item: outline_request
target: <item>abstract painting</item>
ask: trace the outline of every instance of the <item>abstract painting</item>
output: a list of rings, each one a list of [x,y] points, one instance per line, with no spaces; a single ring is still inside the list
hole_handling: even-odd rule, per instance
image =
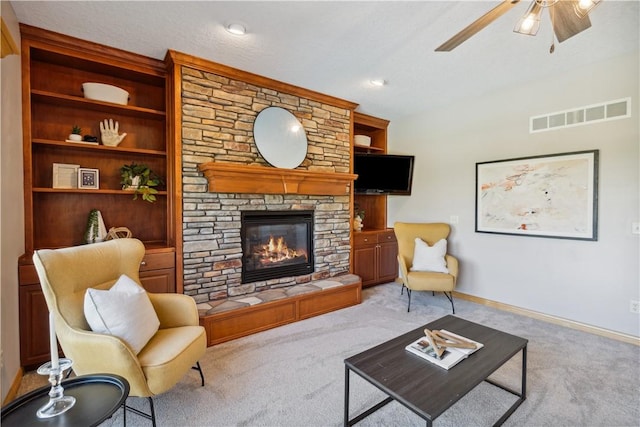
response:
[[[597,197],[598,175],[598,150],[585,151],[476,163],[476,232],[597,241]]]

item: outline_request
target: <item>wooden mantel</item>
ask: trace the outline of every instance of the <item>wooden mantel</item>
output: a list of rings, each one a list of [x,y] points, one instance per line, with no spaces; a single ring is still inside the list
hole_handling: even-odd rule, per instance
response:
[[[244,165],[214,162],[199,164],[200,169],[208,180],[209,192],[224,193],[280,194],[329,195],[349,195],[353,182],[358,176],[354,174],[286,169],[253,165]]]

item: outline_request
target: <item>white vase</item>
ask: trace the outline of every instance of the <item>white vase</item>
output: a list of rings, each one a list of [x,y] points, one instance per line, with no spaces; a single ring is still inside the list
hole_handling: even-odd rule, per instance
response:
[[[100,211],[98,209],[96,217],[98,224],[97,230],[94,231],[93,222],[88,224],[88,228],[86,234],[86,243],[93,243],[100,242],[104,241],[107,235],[107,231]]]
[[[82,136],[78,134],[70,134],[68,137],[69,140],[72,141],[82,141]]]
[[[133,191],[137,190],[140,186],[140,176],[136,176],[131,179],[131,183],[132,184],[123,186],[123,190]]]

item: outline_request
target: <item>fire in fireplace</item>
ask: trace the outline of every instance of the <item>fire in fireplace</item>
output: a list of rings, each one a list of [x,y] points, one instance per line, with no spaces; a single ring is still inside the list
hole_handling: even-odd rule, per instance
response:
[[[243,211],[241,216],[242,264],[242,283],[249,283],[258,281],[313,273],[313,211]]]

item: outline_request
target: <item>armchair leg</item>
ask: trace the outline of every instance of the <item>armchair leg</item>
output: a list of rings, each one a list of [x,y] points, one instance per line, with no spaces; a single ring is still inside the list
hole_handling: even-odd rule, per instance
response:
[[[156,422],[154,406],[153,401],[151,397],[147,397],[150,407],[150,413],[148,414],[137,409],[129,406],[128,407],[125,403],[125,414],[127,409],[128,410],[134,413],[150,420],[151,420],[152,424],[153,427],[156,427]],[[125,421],[126,419],[126,414],[125,416]]]
[[[450,291],[448,295],[447,292],[443,292],[445,295],[449,300],[452,306],[452,313],[455,314],[455,310],[453,298],[452,291],[451,293]]]
[[[401,291],[401,295],[403,295],[403,292],[405,288],[405,285],[403,281]]]
[[[411,289],[407,288],[408,300],[408,307],[407,312],[410,312],[411,296]]]
[[[201,386],[204,386],[205,384],[204,376],[199,361],[197,361],[196,364],[196,366],[193,366],[192,369],[196,370],[199,372],[201,379]]]

